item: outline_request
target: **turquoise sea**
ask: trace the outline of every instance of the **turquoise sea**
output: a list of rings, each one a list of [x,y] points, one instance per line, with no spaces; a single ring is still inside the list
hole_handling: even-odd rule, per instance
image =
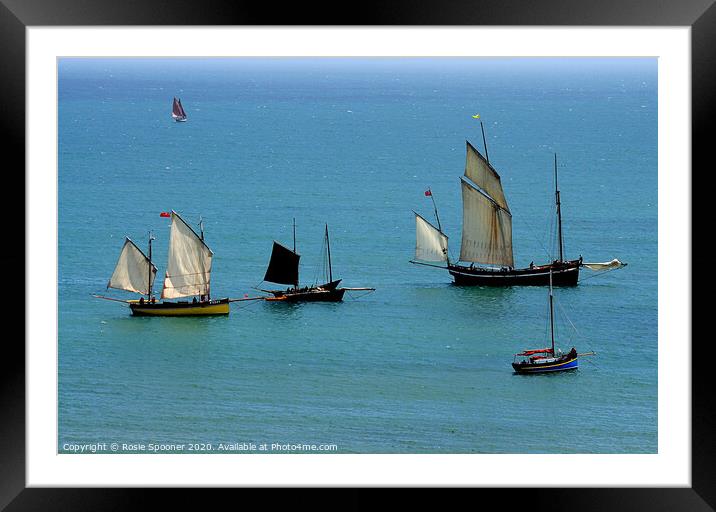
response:
[[[61,59],[58,63],[59,132],[58,445],[62,454],[88,443],[119,443],[119,451],[152,452],[150,445],[180,445],[166,450],[257,453],[262,443],[272,452],[308,453],[312,444],[340,453],[657,453],[657,59],[317,59]],[[577,372],[542,376],[515,376],[510,365],[515,352],[549,345],[546,288],[464,288],[453,286],[446,271],[409,264],[415,246],[414,210],[433,220],[432,204],[423,191],[431,187],[453,256],[459,254],[462,213],[459,178],[464,170],[466,138],[483,150],[478,113],[484,121],[490,160],[499,172],[512,211],[515,266],[543,263],[554,255],[553,154],[558,153],[566,257],[596,261],[620,258],[628,267],[598,276],[583,268],[579,287],[555,290],[558,315],[557,347],[598,352],[596,357],[582,358]],[[105,289],[126,234],[145,250],[150,229],[154,234],[153,257],[158,267],[157,291],[165,268],[170,222],[158,214],[173,209],[194,225],[203,218],[206,240],[214,252],[213,297],[256,296],[275,239],[290,246],[295,217],[302,284],[312,283],[320,271],[324,224],[330,226],[333,272],[348,287],[375,286],[374,294],[354,293],[338,304],[235,303],[228,318],[134,318],[124,304],[94,299],[93,293],[133,299],[125,292]],[[169,115],[173,96],[180,97],[190,119],[175,124]]]

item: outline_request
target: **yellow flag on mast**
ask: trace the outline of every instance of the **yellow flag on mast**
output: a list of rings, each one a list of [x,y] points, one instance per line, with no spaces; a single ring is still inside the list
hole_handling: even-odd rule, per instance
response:
[[[476,114],[472,116],[472,118],[477,119],[481,118],[480,117],[480,114]]]

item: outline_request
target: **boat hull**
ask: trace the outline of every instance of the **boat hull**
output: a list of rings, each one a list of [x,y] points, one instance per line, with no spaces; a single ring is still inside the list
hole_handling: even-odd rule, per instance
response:
[[[198,316],[221,315],[228,315],[230,310],[229,298],[194,303],[192,302],[169,302],[141,303],[137,301],[130,302],[130,308],[133,315],[138,316]]]
[[[300,292],[271,292],[275,295],[272,297],[268,297],[264,300],[271,302],[285,302],[289,303],[306,302],[339,302],[343,300],[345,289],[340,288],[328,289],[320,289],[315,288]]]
[[[578,281],[581,260],[572,260],[528,268],[505,270],[498,269],[472,268],[466,266],[450,264],[447,268],[454,279],[454,284],[462,286],[496,286],[500,287],[515,286],[548,286],[550,282],[550,270],[552,274],[552,286],[576,286]]]
[[[547,373],[572,370],[576,370],[578,367],[578,356],[572,357],[565,356],[559,360],[555,361],[542,362],[512,363],[513,368],[516,373],[522,374]]]

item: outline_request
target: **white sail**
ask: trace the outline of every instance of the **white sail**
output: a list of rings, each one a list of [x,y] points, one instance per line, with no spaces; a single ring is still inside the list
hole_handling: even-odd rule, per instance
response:
[[[463,212],[463,225],[460,260],[495,265],[514,267],[512,243],[512,222],[510,212],[501,208],[483,194],[466,182],[462,180]]]
[[[185,222],[176,212],[172,211],[172,221],[167,268],[161,298],[177,298],[198,295],[208,295],[210,287],[210,276],[213,253],[203,241]]]
[[[596,271],[616,269],[626,266],[626,263],[623,263],[617,259],[613,259],[609,262],[589,263],[583,263],[583,266],[592,270]]]
[[[128,238],[126,238],[114,271],[108,283],[107,287],[135,292],[140,294],[147,295],[156,278],[157,269],[137,246]]]
[[[467,146],[467,150],[465,170],[465,176],[485,192],[501,207],[509,212],[509,208],[502,188],[500,177],[487,161],[470,143],[466,141]]]
[[[447,262],[448,258],[448,237],[423,218],[419,214],[415,213],[416,227],[416,238],[415,259],[420,261],[439,262]]]

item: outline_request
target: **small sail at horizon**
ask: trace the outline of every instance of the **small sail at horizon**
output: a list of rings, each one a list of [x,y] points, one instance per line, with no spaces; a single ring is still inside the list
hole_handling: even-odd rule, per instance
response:
[[[448,262],[448,237],[421,216],[414,212],[416,223],[416,237],[415,260],[430,262]]]
[[[168,261],[161,298],[178,298],[191,296],[210,295],[210,280],[213,252],[183,219],[179,215],[172,211],[172,220]]]
[[[113,273],[108,283],[107,288],[112,288],[130,291],[144,295],[148,295],[150,289],[154,282],[157,271],[157,267],[153,265],[144,253],[127,236]]]
[[[174,97],[173,101],[172,110],[172,117],[175,119],[184,119],[187,117],[180,100]]]
[[[300,255],[289,249],[274,241],[270,261],[263,280],[274,283],[298,286],[298,276]]]

